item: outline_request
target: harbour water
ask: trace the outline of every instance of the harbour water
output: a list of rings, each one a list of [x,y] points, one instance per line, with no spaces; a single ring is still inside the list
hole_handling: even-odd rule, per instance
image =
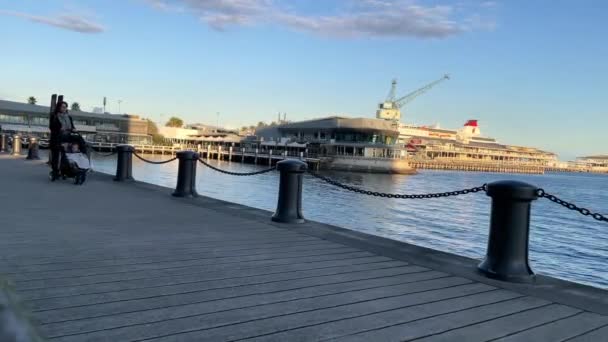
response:
[[[446,198],[405,200],[373,197],[346,192],[306,175],[302,200],[304,216],[309,219],[479,259],[485,255],[489,223],[490,198],[481,193]],[[543,199],[533,202],[532,214],[530,256],[532,267],[535,272],[608,289],[608,225]],[[532,183],[563,199],[606,215],[608,208],[608,179],[605,175],[574,173],[535,175],[421,170],[416,176],[333,172],[325,174],[339,181],[374,191],[398,193],[425,193],[451,191],[474,187],[497,180],[510,179]],[[199,164],[197,171],[197,190],[199,194],[266,210],[274,210],[276,205],[278,183],[278,175],[274,172],[248,177],[236,177],[219,173]],[[173,188],[176,181],[177,161],[161,165],[147,164],[133,158],[133,176],[138,180]],[[211,160],[212,165],[231,171],[244,172],[259,170],[266,167],[232,162]],[[94,157],[92,162],[95,172],[115,173],[115,157]],[[147,156],[153,160],[164,160],[170,156]]]

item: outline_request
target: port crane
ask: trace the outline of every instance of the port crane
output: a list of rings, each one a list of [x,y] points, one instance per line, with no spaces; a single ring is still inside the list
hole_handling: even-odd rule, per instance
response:
[[[443,77],[428,84],[399,98],[396,98],[396,92],[397,80],[393,79],[390,91],[385,101],[379,104],[379,108],[376,113],[376,118],[399,122],[401,118],[401,109],[403,106],[445,80],[449,80],[450,76],[446,73]]]

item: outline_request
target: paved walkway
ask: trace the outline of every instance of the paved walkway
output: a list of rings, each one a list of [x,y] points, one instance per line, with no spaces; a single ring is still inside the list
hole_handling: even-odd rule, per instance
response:
[[[489,341],[608,341],[607,292],[544,277],[534,286],[508,284],[487,280],[473,272],[476,261],[346,230],[315,223],[293,226],[271,223],[268,212],[206,198],[186,200],[172,198],[168,189],[139,183],[121,184],[97,173],[82,187],[66,182],[50,183],[47,178],[48,169],[40,163],[0,155],[0,271],[14,281],[19,293],[45,336],[52,341],[321,341]]]

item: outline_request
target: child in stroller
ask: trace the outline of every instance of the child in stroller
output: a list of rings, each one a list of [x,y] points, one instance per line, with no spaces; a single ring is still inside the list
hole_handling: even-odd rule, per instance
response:
[[[61,143],[60,164],[60,175],[63,179],[70,178],[74,178],[74,184],[79,185],[83,184],[85,182],[87,173],[90,169],[90,161],[86,147],[86,143],[80,135],[76,134],[71,134],[69,139],[66,141]],[[52,178],[52,172],[51,174],[51,180]]]

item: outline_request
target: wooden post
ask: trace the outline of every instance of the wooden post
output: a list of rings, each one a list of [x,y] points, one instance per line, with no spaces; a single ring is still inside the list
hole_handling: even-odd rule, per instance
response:
[[[269,161],[269,166],[272,166],[272,149],[270,149],[269,152],[269,158],[268,163]]]

